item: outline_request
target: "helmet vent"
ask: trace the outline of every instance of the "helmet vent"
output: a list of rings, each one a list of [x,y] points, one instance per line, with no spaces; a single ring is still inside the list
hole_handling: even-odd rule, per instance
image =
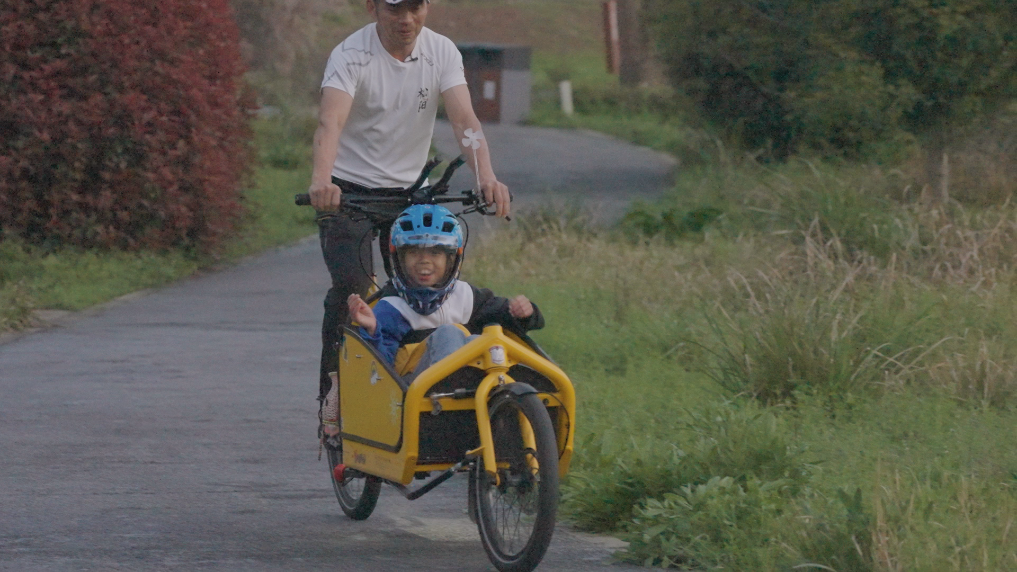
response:
[[[442,228],[442,232],[451,232],[454,230],[455,226],[453,222],[449,221],[445,221],[443,224]]]
[[[423,216],[423,225],[426,227],[431,227],[433,218],[431,213],[425,213]]]
[[[400,222],[400,228],[404,231],[411,232],[413,229],[412,221],[408,220],[404,220]]]

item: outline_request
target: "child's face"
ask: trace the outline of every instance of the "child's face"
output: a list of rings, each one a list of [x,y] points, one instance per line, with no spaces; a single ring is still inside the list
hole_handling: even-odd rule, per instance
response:
[[[446,274],[448,263],[448,255],[446,251],[437,247],[408,247],[402,251],[403,267],[409,278],[415,282],[418,287],[431,287],[441,282]]]

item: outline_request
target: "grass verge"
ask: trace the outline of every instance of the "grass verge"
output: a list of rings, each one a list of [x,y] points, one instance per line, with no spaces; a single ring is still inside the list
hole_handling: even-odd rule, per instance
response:
[[[580,528],[618,533],[631,542],[618,558],[646,565],[695,570],[1005,570],[1017,567],[1017,459],[1009,443],[1017,436],[1013,296],[1017,212],[999,173],[1012,171],[1014,145],[999,143],[981,155],[971,151],[1010,138],[988,128],[959,143],[951,159],[979,169],[956,172],[949,203],[935,202],[920,174],[921,152],[898,167],[819,162],[797,157],[786,164],[765,164],[731,146],[696,119],[688,104],[657,89],[623,90],[612,82],[583,80],[550,57],[536,60],[545,97],[536,99],[531,121],[538,125],[593,129],[676,155],[683,166],[672,193],[656,204],[633,206],[616,234],[576,231],[576,224],[546,216],[553,224],[518,235],[510,245],[488,244],[469,270],[511,292],[534,292],[548,320],[548,330],[534,335],[574,378],[579,396],[577,451],[564,496],[564,510]],[[562,116],[553,87],[561,78],[574,81],[576,115]],[[523,262],[506,270],[483,263],[503,248],[518,249]]]
[[[314,232],[313,213],[293,206],[292,195],[306,187],[309,177],[308,150],[290,142],[304,140],[295,137],[293,132],[307,129],[303,121],[280,117],[258,120],[256,128],[262,163],[257,167],[252,186],[245,191],[244,199],[250,215],[225,247],[213,255],[177,251],[165,252],[134,252],[100,251],[65,248],[49,251],[15,240],[0,241],[0,331],[21,329],[33,324],[32,312],[36,309],[80,310],[137,290],[160,286],[202,270],[223,265],[274,246],[290,243]]]
[[[533,335],[573,378],[578,394],[577,453],[564,493],[564,511],[581,529],[616,532],[631,542],[618,558],[642,564],[693,570],[1004,570],[1017,565],[1014,510],[1017,506],[1017,402],[1008,373],[1013,331],[1008,277],[991,285],[971,278],[938,279],[932,269],[961,253],[955,250],[919,253],[907,264],[851,255],[832,237],[746,232],[733,236],[711,227],[694,240],[630,239],[616,233],[578,231],[566,222],[504,235],[473,248],[465,270],[468,279],[506,295],[525,293],[541,306],[549,326]]]

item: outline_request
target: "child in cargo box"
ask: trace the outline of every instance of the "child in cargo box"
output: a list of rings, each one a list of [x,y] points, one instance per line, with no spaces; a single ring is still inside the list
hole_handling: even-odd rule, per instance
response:
[[[389,254],[393,271],[392,284],[397,295],[384,297],[372,308],[356,293],[348,298],[351,318],[359,324],[361,337],[376,348],[383,358],[393,367],[399,346],[409,343],[425,342],[426,348],[409,377],[414,378],[431,365],[459,349],[490,323],[501,324],[506,330],[521,334],[544,327],[544,320],[537,306],[521,295],[509,299],[496,296],[489,290],[478,288],[458,279],[464,255],[464,240],[459,221],[449,210],[437,205],[414,205],[403,211],[392,225]],[[328,431],[337,422],[327,417],[323,420]],[[462,324],[472,335],[468,336],[454,324]],[[331,394],[327,402],[335,402]],[[333,383],[332,394],[337,390]]]

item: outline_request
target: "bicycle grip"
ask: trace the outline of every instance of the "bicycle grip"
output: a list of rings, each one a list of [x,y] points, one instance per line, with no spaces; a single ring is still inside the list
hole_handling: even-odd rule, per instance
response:
[[[294,198],[295,205],[300,206],[310,206],[311,204],[310,195],[307,193],[297,193]]]

